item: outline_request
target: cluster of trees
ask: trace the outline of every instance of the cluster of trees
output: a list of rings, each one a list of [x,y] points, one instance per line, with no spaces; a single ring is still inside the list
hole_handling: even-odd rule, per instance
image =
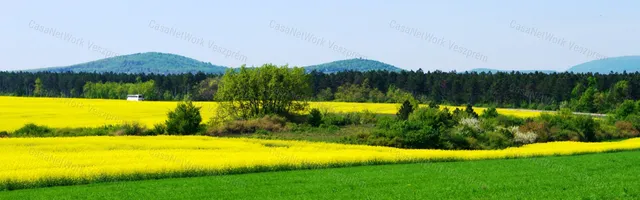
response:
[[[557,110],[564,101],[569,101],[575,96],[573,92],[576,85],[591,86],[597,91],[605,91],[610,89],[620,81],[628,81],[627,98],[632,99],[640,99],[640,73],[604,74],[576,74],[567,72],[561,73],[523,73],[515,72],[483,73],[467,72],[463,73],[435,71],[429,72],[417,71],[392,72],[384,71],[356,72],[355,71],[327,74],[316,72],[311,72],[311,86],[317,99],[324,99],[332,93],[335,95],[343,85],[354,85],[358,86],[365,85],[372,90],[377,90],[384,94],[393,86],[414,95],[420,102],[427,102],[434,101],[439,104],[445,104],[460,105],[469,104],[487,107],[494,106],[498,107],[525,108],[547,110]],[[588,78],[594,77],[595,82],[590,84]],[[370,98],[366,101],[375,101],[375,98]]]
[[[114,99],[121,99],[125,98],[129,94],[143,94],[146,99],[159,99],[154,89],[155,85],[154,81],[151,80],[146,82],[128,83],[121,83],[111,82],[99,83],[87,82],[83,88],[83,96],[86,98]]]
[[[598,112],[605,112],[610,111],[616,108],[616,106],[622,103],[626,100],[633,99],[632,92],[629,81],[626,80],[618,81],[608,89],[604,90],[598,88],[596,77],[589,77],[586,86],[581,83],[578,83],[571,92],[572,98],[570,102],[570,105],[573,110],[580,112],[589,112],[593,113]]]
[[[379,89],[370,87],[366,79],[363,83],[357,84],[347,83],[338,87],[335,93],[332,93],[331,89],[329,88],[322,90],[316,95],[316,100],[325,101],[357,102],[393,103],[401,103],[405,101],[409,101],[415,106],[417,106],[419,102],[415,99],[413,94],[391,85],[387,88],[385,93],[381,92]]]
[[[190,95],[195,100],[211,100],[217,88],[217,84],[214,80],[220,77],[216,75],[202,73],[172,74],[167,75],[159,74],[91,73],[76,73],[66,72],[62,73],[42,72],[0,72],[0,95],[21,96],[73,97],[76,98],[88,97],[93,98],[94,95],[85,96],[85,86],[89,83],[97,84],[110,82],[112,87],[108,90],[115,90],[123,84],[130,83],[137,83],[153,81],[153,94],[146,94],[156,100],[181,100]]]
[[[305,109],[306,103],[305,101],[310,97],[311,93],[309,86],[308,75],[304,73],[304,68],[289,68],[286,66],[279,67],[271,64],[266,64],[257,68],[247,68],[243,66],[238,70],[228,70],[222,78],[217,92],[215,96],[217,100],[221,101],[219,108],[221,110],[218,114],[224,117],[237,118],[243,119],[262,116],[270,114],[287,115],[290,113]]]

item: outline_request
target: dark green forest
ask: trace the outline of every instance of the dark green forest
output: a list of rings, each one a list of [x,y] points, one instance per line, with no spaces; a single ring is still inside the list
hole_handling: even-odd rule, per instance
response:
[[[396,72],[384,71],[323,73],[315,71],[308,73],[313,98],[308,100],[371,102],[397,102],[406,99],[392,97],[409,94],[422,103],[434,102],[439,104],[487,106],[552,110],[571,104],[577,106],[577,111],[590,112],[607,112],[614,106],[627,99],[640,99],[640,73],[602,74],[548,73],[521,73],[515,72],[483,73],[467,72],[463,73],[435,71],[430,73],[418,70]],[[201,73],[169,74],[86,73],[26,72],[0,72],[0,94],[11,96],[33,96],[124,99],[127,93],[144,93],[149,100],[182,100],[187,94],[194,100],[202,101],[213,100],[221,75]]]

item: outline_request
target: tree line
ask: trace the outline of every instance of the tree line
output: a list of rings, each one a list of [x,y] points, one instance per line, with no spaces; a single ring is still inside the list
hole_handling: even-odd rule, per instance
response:
[[[310,100],[369,102],[403,102],[408,93],[421,103],[434,102],[438,104],[491,106],[502,107],[558,110],[563,103],[576,105],[579,111],[591,112],[611,109],[614,104],[603,107],[597,105],[614,100],[619,103],[625,99],[640,99],[640,73],[593,74],[557,73],[526,73],[512,72],[486,73],[467,72],[463,73],[438,71],[428,72],[419,70],[398,72],[380,71],[359,72],[351,71],[326,74],[315,71],[308,73],[308,80],[311,91]],[[0,94],[15,96],[81,97],[94,98],[125,98],[123,91],[129,83],[146,83],[153,81],[152,91],[146,93],[148,100],[181,100],[188,95],[194,100],[213,100],[221,78],[221,75],[200,73],[174,74],[167,75],[161,74],[88,73],[14,72],[0,72]],[[121,87],[119,94],[106,96],[95,95],[95,90],[86,90],[90,84],[111,87]],[[101,91],[108,91],[103,87]]]

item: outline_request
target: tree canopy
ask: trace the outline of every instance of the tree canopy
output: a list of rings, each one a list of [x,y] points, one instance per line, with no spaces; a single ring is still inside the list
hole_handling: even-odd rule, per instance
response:
[[[309,76],[304,73],[304,69],[295,67],[290,69],[288,66],[278,66],[271,64],[267,64],[256,68],[248,68],[243,66],[238,70],[228,70],[222,78],[216,96],[217,100],[221,101],[220,108],[226,110],[226,114],[239,118],[248,118],[272,114],[278,114],[285,115],[305,109],[307,105],[306,101],[311,95],[309,84]]]

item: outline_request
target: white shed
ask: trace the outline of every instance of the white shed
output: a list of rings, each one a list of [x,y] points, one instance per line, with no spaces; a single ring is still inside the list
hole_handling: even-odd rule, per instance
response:
[[[143,95],[139,94],[135,94],[131,95],[127,95],[127,100],[130,101],[143,101],[144,99]]]

